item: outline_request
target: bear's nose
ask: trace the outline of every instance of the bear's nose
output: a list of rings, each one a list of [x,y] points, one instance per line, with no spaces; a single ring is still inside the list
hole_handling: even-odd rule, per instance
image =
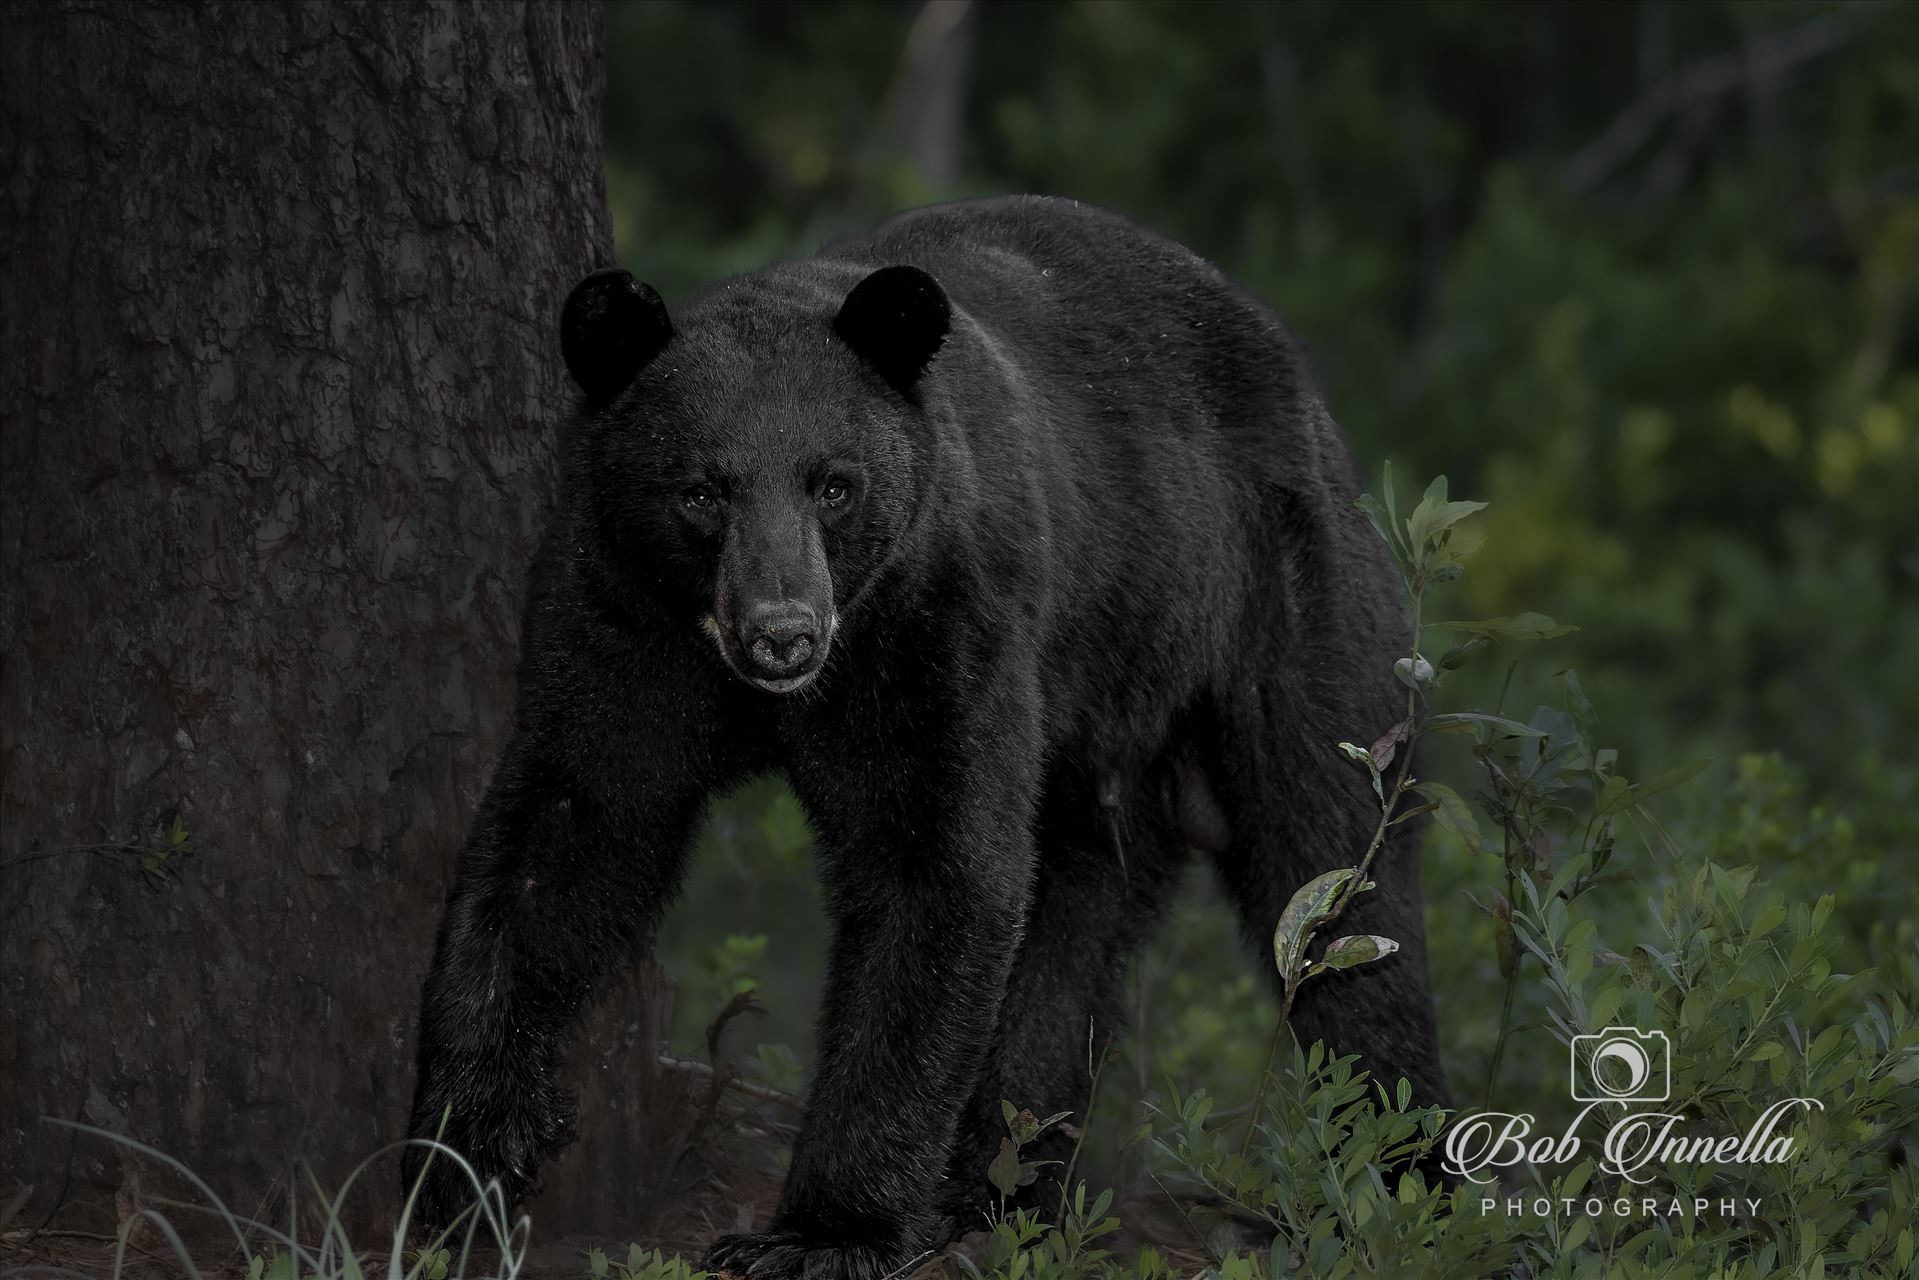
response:
[[[740,638],[749,660],[758,674],[773,678],[791,675],[805,666],[816,652],[818,627],[817,617],[812,609],[797,601],[780,601],[755,605],[747,614]]]

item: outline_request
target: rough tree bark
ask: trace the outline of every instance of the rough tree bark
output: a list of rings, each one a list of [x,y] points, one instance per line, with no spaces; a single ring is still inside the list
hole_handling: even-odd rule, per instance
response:
[[[614,259],[600,171],[601,17],[589,4],[147,5],[9,4],[0,38],[0,263],[0,949],[0,1182],[36,1186],[26,1222],[66,1197],[124,1189],[127,1166],[109,1144],[49,1129],[37,1117],[64,1116],[135,1136],[189,1161],[248,1212],[297,1153],[328,1176],[400,1134],[411,1084],[415,1005],[451,863],[510,715],[522,572],[538,535],[556,426],[570,401],[553,330],[564,292],[583,271]],[[597,1025],[584,1112],[603,1125],[634,1120],[627,1088],[650,1064],[661,1012],[631,1003]],[[644,1143],[614,1132],[548,1197],[558,1226],[581,1225],[636,1193]],[[178,818],[190,850],[144,867]]]

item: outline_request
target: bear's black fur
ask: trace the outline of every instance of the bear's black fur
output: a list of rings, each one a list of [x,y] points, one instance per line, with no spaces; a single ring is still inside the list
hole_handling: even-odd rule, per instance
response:
[[[1403,599],[1384,549],[1358,510],[1355,470],[1296,344],[1273,312],[1192,253],[1104,210],[1024,196],[939,206],[703,292],[674,312],[620,271],[589,276],[567,305],[562,345],[588,401],[566,442],[561,508],[528,590],[516,725],[459,864],[424,994],[414,1135],[437,1131],[517,1199],[572,1126],[571,1105],[552,1080],[565,1035],[608,974],[651,941],[708,797],[752,772],[784,770],[815,827],[833,932],[815,1083],[779,1210],[765,1231],[721,1240],[708,1260],[738,1276],[884,1277],[952,1226],[974,1226],[1006,1099],[1042,1114],[1086,1106],[1089,1050],[1118,1026],[1121,977],[1198,847],[1209,852],[1267,973],[1273,924],[1295,887],[1360,855],[1377,815],[1367,780],[1333,745],[1383,733],[1404,709],[1390,666],[1409,640]],[[1403,949],[1385,962],[1315,981],[1298,1004],[1297,1027],[1442,1100],[1415,866],[1404,825],[1342,929],[1389,934]],[[467,1203],[468,1186],[439,1160],[425,1182],[424,1215],[441,1220]]]

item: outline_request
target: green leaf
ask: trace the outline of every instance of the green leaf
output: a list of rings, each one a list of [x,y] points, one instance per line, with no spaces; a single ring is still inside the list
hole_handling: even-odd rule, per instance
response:
[[[1482,847],[1480,829],[1475,815],[1468,804],[1450,786],[1435,782],[1419,782],[1410,789],[1437,805],[1435,820],[1440,826],[1455,836],[1470,850],[1477,852]]]
[[[1449,501],[1447,495],[1447,478],[1442,475],[1435,478],[1407,521],[1408,541],[1416,558],[1428,543],[1465,518],[1487,507],[1487,503],[1470,501]]]
[[[1273,947],[1277,967],[1283,981],[1290,983],[1302,957],[1316,930],[1331,918],[1334,905],[1344,890],[1357,876],[1356,868],[1347,867],[1327,872],[1313,878],[1295,892],[1283,911],[1274,931]],[[1374,888],[1374,882],[1368,881],[1357,886],[1356,893]]]
[[[1394,673],[1401,683],[1415,690],[1425,690],[1431,686],[1435,673],[1432,664],[1422,656],[1416,657],[1403,657],[1394,662]]]
[[[1000,1150],[987,1169],[988,1181],[1004,1196],[1010,1196],[1019,1189],[1022,1170],[1015,1146],[1010,1138],[1002,1138]]]
[[[1346,741],[1342,741],[1336,745],[1349,759],[1364,764],[1369,771],[1372,788],[1383,804],[1384,796],[1381,774],[1382,766],[1368,749]]]
[[[1400,568],[1403,576],[1410,576],[1411,553],[1400,532],[1391,466],[1388,462],[1382,469],[1380,498],[1363,494],[1356,502],[1356,506],[1366,513]]]
[[[1477,713],[1453,712],[1433,715],[1426,720],[1425,729],[1435,732],[1469,732],[1482,725],[1495,729],[1502,735],[1538,738],[1546,736],[1543,731],[1504,717]]]
[[[1449,565],[1457,569],[1460,563],[1474,554],[1483,546],[1486,539],[1484,534],[1477,530],[1452,528],[1445,531],[1439,542],[1434,558],[1435,565]],[[1483,508],[1485,504],[1476,504]]]
[[[1465,640],[1446,651],[1440,660],[1439,665],[1442,670],[1454,670],[1463,666],[1475,655],[1489,646],[1490,642],[1489,638],[1483,635],[1470,635]]]
[[[1072,1111],[1061,1111],[1041,1120],[1029,1109],[1021,1109],[1008,1117],[1007,1123],[1013,1142],[1020,1147],[1024,1147],[1046,1130],[1071,1116]],[[1002,1114],[1011,1110],[1012,1104],[1002,1099]]]
[[[1451,529],[1461,520],[1487,508],[1487,502],[1468,500],[1455,500],[1443,503],[1433,508],[1428,517],[1425,528],[1429,537]]]
[[[1607,778],[1595,800],[1594,813],[1601,817],[1616,813],[1631,806],[1636,800],[1638,791],[1625,777],[1616,774]]]
[[[1811,915],[1811,932],[1816,934],[1822,930],[1826,922],[1830,917],[1836,904],[1836,897],[1831,894],[1824,894],[1815,902]]]
[[[1328,946],[1319,963],[1322,967],[1332,969],[1347,969],[1389,956],[1399,950],[1399,944],[1393,939],[1379,935],[1345,935],[1332,941]]]
[[[1354,505],[1367,514],[1370,522],[1385,543],[1396,564],[1401,568],[1402,574],[1406,572],[1407,554],[1398,537],[1393,515],[1388,508],[1369,495],[1362,495]]]
[[[1745,902],[1757,873],[1757,868],[1752,866],[1733,869],[1727,869],[1715,864],[1708,864],[1714,890],[1726,914],[1736,921],[1742,916]]]
[[[757,1048],[753,1057],[747,1059],[746,1066],[760,1081],[773,1088],[793,1092],[800,1087],[804,1078],[804,1068],[790,1047],[781,1043],[762,1043]]]
[[[1562,673],[1566,691],[1569,710],[1578,732],[1580,742],[1590,756],[1594,752],[1597,716],[1591,703],[1584,693],[1576,673],[1569,669]]]
[[[1554,871],[1546,887],[1545,897],[1549,901],[1559,897],[1587,868],[1589,860],[1585,853],[1577,853],[1566,861]],[[1591,921],[1581,921],[1582,925],[1590,926]]]
[[[1435,506],[1445,501],[1446,479],[1443,475],[1434,478],[1403,524],[1403,535],[1411,552],[1410,561],[1417,566],[1425,544],[1424,530],[1431,512]]]
[[[1761,906],[1754,918],[1749,930],[1750,936],[1761,939],[1784,923],[1787,917],[1785,905],[1775,897],[1769,897]]]
[[[1427,802],[1413,807],[1400,809],[1394,816],[1389,826],[1397,826],[1403,823],[1434,812],[1439,808],[1438,804],[1431,802]]]

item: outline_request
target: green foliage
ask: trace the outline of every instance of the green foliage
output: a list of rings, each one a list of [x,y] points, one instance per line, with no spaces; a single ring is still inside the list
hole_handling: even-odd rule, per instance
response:
[[[1284,982],[1290,989],[1325,968],[1342,966],[1328,964],[1325,958],[1310,966],[1306,960],[1306,950],[1321,927],[1330,923],[1345,902],[1349,887],[1354,894],[1375,888],[1374,882],[1360,879],[1361,873],[1356,868],[1344,868],[1317,876],[1295,893],[1275,928],[1273,949],[1276,964]],[[1326,956],[1332,955],[1332,947],[1346,939],[1339,939],[1327,949]]]
[[[747,1059],[745,1066],[750,1075],[763,1085],[789,1093],[797,1093],[804,1082],[805,1068],[789,1046],[782,1044],[763,1044],[758,1046],[753,1056]]]
[[[1446,1116],[1440,1109],[1411,1107],[1405,1081],[1391,1092],[1354,1070],[1352,1058],[1331,1058],[1316,1044],[1305,1050],[1295,1048],[1255,1122],[1256,1142],[1241,1144],[1235,1126],[1212,1119],[1212,1098],[1203,1090],[1169,1099],[1153,1128],[1153,1147],[1169,1166],[1232,1213],[1204,1212],[1200,1222],[1224,1274],[1242,1246],[1235,1223],[1257,1222],[1278,1239],[1265,1258],[1239,1257],[1241,1273],[1334,1276],[1410,1274],[1489,1275],[1513,1255],[1510,1222],[1462,1211],[1471,1194],[1464,1188],[1449,1195],[1408,1166],[1431,1151]]]
[[[706,948],[698,990],[710,991],[724,1000],[738,994],[756,990],[760,982],[753,974],[764,959],[767,947],[767,937],[763,934],[729,934],[718,943]]]
[[[1022,1209],[999,1217],[985,1234],[978,1260],[964,1254],[954,1255],[959,1270],[974,1280],[1084,1280],[1089,1277],[1130,1276],[1143,1280],[1170,1280],[1170,1273],[1157,1255],[1145,1250],[1127,1265],[1116,1264],[1111,1252],[1098,1243],[1118,1230],[1120,1221],[1109,1214],[1113,1198],[1111,1191],[1100,1192],[1088,1203],[1086,1186],[1081,1183],[1054,1222],[1044,1220],[1034,1211]]]
[[[695,1268],[679,1257],[662,1251],[645,1249],[637,1244],[630,1244],[623,1261],[611,1260],[604,1251],[596,1247],[586,1253],[583,1275],[588,1280],[707,1280],[711,1273]]]
[[[1000,1149],[986,1171],[987,1178],[998,1194],[1001,1218],[1005,1217],[1005,1202],[1021,1188],[1032,1185],[1036,1181],[1043,1166],[1050,1162],[1022,1160],[1020,1152],[1040,1135],[1071,1116],[1071,1112],[1060,1112],[1041,1120],[1029,1109],[1021,1109],[1003,1098],[1001,1106],[1008,1133],[1001,1140]]]
[[[196,852],[181,816],[176,814],[167,823],[164,829],[148,836],[130,835],[124,838],[110,838],[91,843],[49,845],[37,842],[26,851],[0,861],[0,868],[37,859],[67,856],[101,856],[130,859],[138,872],[152,888],[162,888],[179,876],[179,859]]]
[[[169,864],[172,858],[193,852],[189,844],[190,837],[180,816],[176,815],[170,822],[165,838],[146,851],[141,860],[141,871],[154,882],[163,882],[169,873]]]
[[[442,1247],[437,1249],[417,1249],[406,1251],[405,1260],[409,1274],[420,1280],[447,1280],[453,1255],[449,1249]]]
[[[1203,1090],[1170,1100],[1152,1127],[1152,1142],[1168,1164],[1223,1203],[1277,1232],[1288,1274],[1332,1277],[1387,1274],[1488,1275],[1524,1267],[1537,1276],[1794,1276],[1820,1266],[1835,1274],[1908,1275],[1919,1211],[1914,1176],[1892,1158],[1901,1130],[1919,1116],[1919,1024],[1906,1000],[1870,974],[1838,974],[1831,968],[1833,899],[1789,904],[1752,872],[1683,856],[1639,942],[1602,935],[1585,908],[1591,897],[1546,894],[1529,875],[1511,918],[1549,993],[1547,1012],[1560,1045],[1619,1021],[1673,1028],[1671,1111],[1686,1115],[1688,1133],[1741,1134],[1779,1097],[1804,1096],[1823,1102],[1793,1126],[1793,1154],[1779,1163],[1660,1164],[1657,1190],[1634,1186],[1584,1158],[1505,1171],[1497,1184],[1438,1188],[1413,1166],[1436,1151],[1446,1115],[1412,1105],[1403,1080],[1392,1090],[1353,1072],[1351,1059],[1327,1059],[1319,1045],[1297,1050],[1278,1077],[1250,1147],[1214,1118]],[[1563,1093],[1540,1106],[1541,1133],[1558,1134],[1573,1112]],[[1740,1213],[1692,1214],[1693,1199],[1739,1201]],[[1689,1207],[1678,1216],[1642,1212],[1647,1197]],[[1509,1198],[1529,1208],[1507,1213]]]
[[[760,779],[717,801],[695,851],[693,875],[681,900],[662,925],[657,953],[679,985],[672,1039],[677,1050],[704,1059],[706,1027],[732,996],[753,989],[766,1012],[752,1021],[754,1033],[775,1044],[793,1046],[802,1062],[810,1061],[823,933],[812,860],[813,838],[797,800],[781,780]]]

